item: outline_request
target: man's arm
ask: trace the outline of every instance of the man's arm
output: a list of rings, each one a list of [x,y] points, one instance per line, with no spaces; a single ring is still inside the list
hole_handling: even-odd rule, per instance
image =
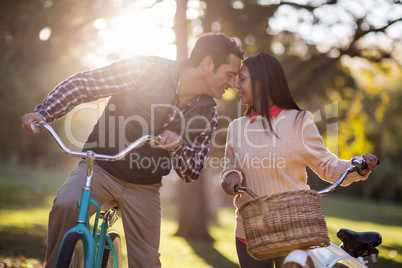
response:
[[[216,108],[214,108],[214,112],[211,118],[209,123],[206,127],[203,132],[202,132],[194,138],[194,141],[191,146],[187,143],[184,139],[180,138],[182,144],[173,151],[173,167],[177,174],[181,177],[183,181],[187,182],[191,182],[197,180],[203,168],[210,149],[213,136],[217,127],[218,120],[218,116]]]
[[[59,84],[54,90],[49,93],[44,102],[36,107],[34,113],[38,114],[50,124],[63,116],[76,106],[82,103],[93,101],[103,97],[106,97],[126,91],[133,90],[151,75],[154,63],[149,61],[149,58],[138,56],[116,62],[101,68],[75,74]]]

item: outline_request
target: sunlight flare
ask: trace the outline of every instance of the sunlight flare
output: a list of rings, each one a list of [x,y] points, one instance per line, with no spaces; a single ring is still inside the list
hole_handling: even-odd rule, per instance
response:
[[[134,3],[122,13],[108,20],[100,18],[94,21],[93,25],[98,31],[98,35],[104,44],[93,49],[88,54],[86,58],[87,63],[95,67],[99,67],[107,63],[107,58],[120,59],[129,57],[135,55],[154,55],[176,60],[176,55],[175,34],[173,29],[176,9],[176,3],[172,0],[166,0],[149,7],[143,5],[139,2]]]

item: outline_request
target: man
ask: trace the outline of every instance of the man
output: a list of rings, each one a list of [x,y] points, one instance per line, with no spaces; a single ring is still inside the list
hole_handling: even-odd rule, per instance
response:
[[[59,84],[35,110],[22,117],[22,128],[28,132],[32,132],[30,125],[33,121],[46,121],[51,124],[79,104],[110,96],[110,100],[84,146],[84,150],[91,150],[103,154],[114,155],[141,136],[149,134],[156,135],[160,138],[159,145],[151,143],[134,150],[122,160],[112,162],[96,161],[92,186],[92,196],[102,205],[115,201],[120,205],[127,246],[129,267],[160,267],[159,253],[160,227],[161,218],[159,190],[163,176],[169,173],[172,165],[177,174],[187,183],[198,179],[208,154],[218,118],[213,98],[220,99],[227,88],[235,86],[235,77],[239,71],[244,52],[233,40],[220,33],[202,35],[197,41],[188,59],[173,61],[157,57],[135,57],[117,62],[102,68],[76,74]],[[49,224],[47,248],[47,267],[54,267],[57,259],[58,251],[63,236],[76,222],[78,207],[77,203],[80,198],[86,175],[86,164],[82,161],[58,192],[49,216]]]

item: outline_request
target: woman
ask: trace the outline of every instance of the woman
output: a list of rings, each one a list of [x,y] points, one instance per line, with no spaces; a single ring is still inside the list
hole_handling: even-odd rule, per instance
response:
[[[293,190],[308,189],[306,167],[307,165],[324,180],[330,182],[336,181],[345,169],[351,166],[350,161],[339,159],[325,148],[321,137],[310,112],[301,110],[291,96],[286,78],[281,65],[277,59],[270,55],[262,53],[245,59],[239,74],[239,80],[236,85],[242,105],[247,105],[245,116],[235,120],[229,125],[226,148],[226,165],[221,174],[222,188],[227,194],[236,196],[234,203],[236,207],[236,246],[240,267],[273,267],[274,260],[270,259],[258,261],[248,255],[241,217],[237,209],[250,198],[245,194],[236,195],[234,191],[234,185],[244,185],[260,196]],[[369,154],[362,156],[368,165],[368,169],[349,175],[342,185],[347,185],[353,182],[366,179],[369,173],[377,164],[377,156]],[[282,258],[276,258],[275,263],[278,268]]]

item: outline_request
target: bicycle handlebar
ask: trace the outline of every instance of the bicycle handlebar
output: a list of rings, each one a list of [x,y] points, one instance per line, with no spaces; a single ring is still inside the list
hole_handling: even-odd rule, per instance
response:
[[[342,184],[348,174],[365,169],[367,166],[363,158],[359,156],[356,156],[352,158],[351,162],[353,166],[345,170],[342,174],[337,181],[328,187],[320,191],[316,192],[322,196],[326,194],[335,190],[338,186]],[[235,185],[234,188],[235,192],[241,192],[246,193],[253,198],[257,198],[259,196],[246,187],[238,186],[240,185]],[[378,163],[379,165],[379,161],[378,159]]]
[[[49,132],[60,148],[63,152],[71,156],[78,157],[82,157],[86,158],[91,157],[98,160],[109,161],[115,161],[120,159],[127,155],[131,150],[135,148],[140,144],[147,141],[152,141],[159,142],[158,138],[154,136],[150,135],[146,135],[138,139],[132,143],[122,151],[115,155],[110,155],[98,154],[91,151],[84,152],[80,151],[74,151],[67,148],[60,138],[51,126],[47,123],[43,121],[36,121],[31,124],[31,128],[34,130],[38,127],[43,127]]]
[[[338,186],[342,184],[348,174],[358,171],[368,168],[363,158],[359,156],[356,156],[352,158],[351,162],[353,166],[345,170],[337,181],[328,187],[320,191],[317,192],[322,196],[326,194],[335,190]]]

